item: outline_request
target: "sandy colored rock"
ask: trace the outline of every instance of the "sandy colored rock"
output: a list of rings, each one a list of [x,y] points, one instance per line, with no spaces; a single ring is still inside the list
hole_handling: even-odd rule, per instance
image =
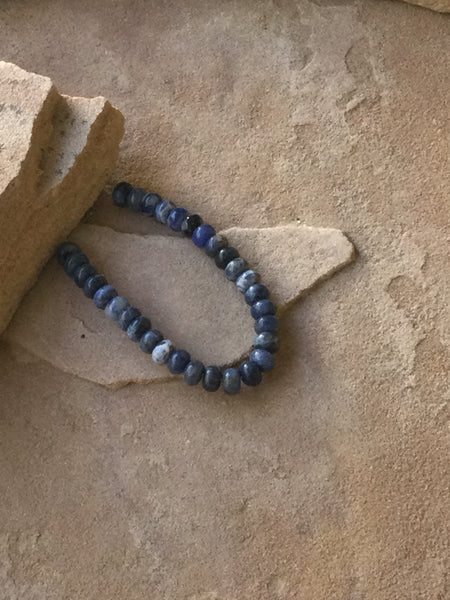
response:
[[[76,225],[98,195],[117,158],[118,146],[123,134],[123,116],[103,98],[73,98],[60,95],[49,78],[27,72],[10,63],[0,62],[0,137],[2,145],[0,155],[0,277],[2,284],[0,290],[0,333],[6,326],[22,297],[35,281],[39,271],[48,259],[54,248]]]
[[[450,0],[403,0],[403,1],[426,8],[440,12],[445,13],[450,12]]]

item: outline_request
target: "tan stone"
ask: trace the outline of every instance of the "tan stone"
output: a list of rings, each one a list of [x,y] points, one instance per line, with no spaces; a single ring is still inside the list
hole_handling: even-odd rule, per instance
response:
[[[446,13],[450,12],[450,0],[403,0],[403,1],[426,8],[440,12]]]
[[[27,72],[10,63],[0,62],[0,137],[2,145],[0,156],[0,277],[2,284],[0,291],[0,333],[6,326],[22,297],[34,282],[39,271],[48,259],[57,243],[71,231],[96,198],[117,158],[118,146],[123,134],[123,116],[102,97],[90,99],[61,96],[49,78]]]

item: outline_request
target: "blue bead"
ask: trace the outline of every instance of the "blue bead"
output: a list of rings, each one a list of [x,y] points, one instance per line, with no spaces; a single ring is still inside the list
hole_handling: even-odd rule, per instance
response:
[[[279,338],[277,334],[269,331],[264,331],[255,337],[254,344],[255,348],[261,348],[267,350],[272,353],[278,352],[279,348]]]
[[[251,314],[254,319],[258,319],[263,316],[268,315],[275,315],[276,311],[276,306],[271,300],[265,299],[258,301],[252,305],[251,310]]]
[[[223,376],[223,380],[222,382],[225,393],[230,394],[235,394],[239,392],[241,388],[241,380],[239,370],[234,368],[229,368],[224,371]]]
[[[190,354],[185,350],[175,350],[170,356],[168,361],[168,365],[169,371],[175,374],[179,374],[183,372],[190,361]]]
[[[268,351],[263,349],[258,348],[258,349],[253,350],[250,356],[250,360],[258,366],[261,371],[271,371],[274,367],[274,358],[272,354]]]
[[[115,321],[117,321],[121,315],[130,305],[128,301],[125,297],[120,296],[116,296],[108,303],[105,309],[105,313],[107,317]]]
[[[262,375],[260,370],[254,362],[250,361],[245,361],[240,365],[239,370],[240,375],[243,383],[249,386],[255,386],[262,382]]]
[[[144,333],[140,340],[139,344],[141,350],[147,353],[152,353],[157,344],[163,340],[163,334],[158,330],[154,329],[150,329],[150,330]]]
[[[184,219],[186,218],[188,211],[184,208],[179,207],[172,210],[169,215],[167,222],[169,228],[175,231],[181,231],[181,227]]]
[[[240,275],[236,281],[236,286],[238,290],[244,293],[249,289],[249,287],[253,285],[259,281],[259,274],[253,270],[247,270]]]
[[[75,283],[78,287],[82,288],[88,279],[97,273],[97,269],[92,265],[85,263],[76,268],[73,277]]]
[[[127,335],[132,341],[139,342],[141,338],[147,331],[151,329],[151,323],[149,319],[142,315],[134,319],[129,325],[126,331]]]
[[[230,261],[226,266],[224,271],[226,278],[232,281],[236,281],[239,275],[243,273],[246,269],[248,265],[244,259],[239,257]]]
[[[134,187],[130,193],[127,200],[127,204],[130,209],[135,212],[140,212],[142,207],[142,202],[147,193],[145,189],[137,187]]]
[[[163,364],[168,362],[170,356],[174,350],[174,346],[170,340],[164,339],[160,343],[156,345],[152,353],[152,358],[156,364]]]
[[[204,374],[205,368],[202,362],[197,360],[195,360],[190,362],[186,367],[183,374],[183,379],[186,384],[191,385],[197,385],[201,380]]]
[[[74,253],[69,255],[66,260],[64,264],[64,270],[69,277],[74,277],[75,273],[79,266],[83,264],[88,264],[89,262],[88,258],[85,254],[81,253]]]
[[[251,306],[256,302],[260,300],[267,299],[270,293],[268,289],[265,285],[260,283],[256,283],[248,288],[245,294],[245,301]]]
[[[125,331],[127,330],[132,321],[141,315],[140,310],[135,307],[131,306],[125,310],[120,316],[117,322],[119,328]]]
[[[192,239],[195,245],[201,248],[205,247],[206,244],[210,238],[216,234],[215,229],[210,225],[206,224],[202,224],[194,230],[192,235]]]
[[[116,185],[113,191],[112,195],[114,204],[119,207],[123,207],[127,206],[127,202],[129,195],[133,189],[132,185],[126,182],[121,182]]]
[[[71,242],[64,242],[58,247],[57,254],[57,259],[60,265],[64,265],[68,257],[73,254],[77,254],[81,253],[80,248],[75,244]]]
[[[207,366],[204,373],[203,378],[203,383],[202,381],[203,388],[207,391],[215,391],[219,389],[222,377],[222,374],[220,370],[217,366]]]
[[[93,300],[97,308],[101,309],[105,309],[106,306],[111,299],[118,295],[116,290],[113,286],[109,285],[105,285],[97,290],[93,298]]]
[[[272,315],[265,315],[257,320],[255,323],[255,330],[257,334],[264,332],[268,332],[277,333],[280,327],[279,320],[276,316]]]
[[[91,276],[87,279],[83,287],[83,291],[85,295],[89,298],[93,298],[98,289],[108,284],[106,277],[100,274]]]
[[[167,220],[171,211],[176,208],[174,203],[169,200],[164,200],[158,204],[155,209],[155,217],[158,222],[163,223],[167,223]]]
[[[155,211],[156,207],[162,200],[158,194],[154,193],[148,193],[143,197],[141,204],[141,212],[146,216],[150,217],[155,215]]]
[[[208,239],[208,240],[204,247],[206,254],[212,258],[214,258],[220,249],[228,246],[228,242],[225,236],[217,234]]]

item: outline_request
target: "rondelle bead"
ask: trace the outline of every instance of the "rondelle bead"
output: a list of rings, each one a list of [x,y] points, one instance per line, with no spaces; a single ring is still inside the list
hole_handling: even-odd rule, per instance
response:
[[[216,234],[210,238],[207,242],[205,246],[205,253],[210,257],[214,258],[220,249],[228,246],[228,242],[225,236],[220,234]]]
[[[105,285],[97,290],[93,298],[96,307],[103,310],[111,299],[118,295],[116,290],[113,286],[109,285]]]
[[[127,182],[119,182],[115,187],[112,194],[113,202],[119,207],[126,207],[129,194],[130,194],[133,189],[133,186]]]
[[[176,208],[174,203],[169,200],[164,200],[158,204],[155,209],[155,217],[158,222],[163,223],[167,223],[168,218],[171,211]]]
[[[192,235],[196,228],[203,224],[203,220],[201,216],[197,214],[188,214],[183,221],[181,225],[181,232],[187,237]]]
[[[232,395],[238,393],[241,388],[241,379],[240,374],[238,369],[234,368],[229,368],[224,371],[222,383],[225,393]]]
[[[236,282],[236,286],[238,290],[244,293],[248,290],[249,287],[253,285],[259,281],[259,274],[253,270],[246,270],[237,278]]]
[[[261,348],[273,353],[277,352],[279,349],[279,338],[277,334],[273,332],[265,331],[255,337],[254,344],[255,348]]]
[[[186,384],[191,385],[197,385],[201,380],[204,374],[205,368],[202,362],[197,360],[195,360],[190,362],[186,367],[183,373],[183,379]]]
[[[241,273],[245,271],[248,265],[244,259],[240,257],[232,260],[227,264],[225,270],[225,277],[231,281],[235,281]]]
[[[177,207],[171,211],[167,219],[167,223],[170,228],[175,231],[181,231],[181,227],[183,222],[187,215],[187,210],[181,207]]]
[[[57,259],[60,265],[64,265],[69,256],[73,254],[77,254],[81,252],[80,248],[75,244],[71,242],[63,242],[58,248],[57,255]]]
[[[174,350],[174,346],[170,340],[165,339],[156,345],[152,353],[152,359],[158,364],[163,364],[168,362],[170,356]]]
[[[155,211],[156,207],[162,200],[158,194],[154,193],[149,193],[144,196],[141,202],[141,212],[146,216],[151,217],[155,215]]]
[[[202,224],[194,230],[192,235],[192,239],[194,243],[197,247],[204,248],[209,239],[216,234],[215,230],[211,225],[207,224]]]
[[[145,332],[141,338],[139,342],[140,349],[145,352],[151,354],[158,343],[163,340],[163,335],[159,330],[155,329],[151,329]]]
[[[142,202],[144,198],[147,194],[147,192],[144,188],[134,187],[128,197],[127,204],[130,209],[135,212],[140,212],[142,207]]]
[[[218,267],[222,269],[225,269],[229,262],[234,259],[239,257],[239,253],[236,248],[228,246],[220,249],[217,253],[215,257],[215,262]]]
[[[251,308],[251,314],[254,319],[258,319],[263,316],[268,315],[275,315],[276,311],[276,306],[272,301],[268,299],[263,299],[265,300],[260,300],[254,303]]]
[[[245,302],[251,306],[255,303],[260,300],[267,299],[270,293],[268,289],[265,285],[260,283],[256,283],[248,288],[248,289],[245,293]]]
[[[151,329],[151,323],[149,319],[145,316],[142,315],[137,317],[131,322],[126,331],[127,335],[132,341],[139,342],[144,333]]]
[[[272,353],[264,349],[258,348],[253,350],[250,356],[250,360],[257,365],[260,370],[264,372],[267,371],[271,371],[274,367],[274,358]]]
[[[176,374],[184,373],[183,372],[190,361],[190,354],[185,350],[175,350],[170,356],[168,362],[168,367],[170,372]]]
[[[127,330],[132,321],[141,315],[140,311],[137,307],[130,306],[129,308],[125,309],[118,319],[117,323],[119,328],[125,331]]]
[[[115,321],[117,321],[121,315],[130,305],[128,301],[125,297],[121,296],[117,296],[110,300],[105,309],[105,313],[107,317]]]
[[[242,382],[248,386],[255,386],[262,382],[262,375],[260,370],[254,362],[250,361],[245,361],[240,365],[239,370],[240,375]]]
[[[97,274],[97,269],[92,265],[88,263],[85,263],[76,268],[73,277],[75,283],[79,288],[83,287],[87,279],[93,275]]]
[[[83,264],[88,264],[89,260],[87,256],[83,253],[75,253],[68,256],[64,265],[64,269],[67,275],[73,277],[77,268]]]
[[[263,332],[268,332],[277,333],[280,327],[279,320],[276,316],[272,315],[266,315],[256,320],[255,325],[255,331],[258,335]]]
[[[203,376],[203,380],[202,384],[204,389],[207,391],[215,391],[219,389],[221,383],[222,375],[220,370],[217,366],[206,366]]]
[[[85,295],[89,298],[93,298],[98,289],[108,284],[106,277],[102,274],[98,274],[92,276],[87,279],[83,287],[83,291]]]

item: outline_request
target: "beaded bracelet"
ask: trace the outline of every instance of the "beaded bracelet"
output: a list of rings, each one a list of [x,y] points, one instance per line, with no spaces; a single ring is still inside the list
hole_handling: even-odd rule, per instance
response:
[[[193,239],[194,245],[204,249],[207,255],[215,260],[216,265],[225,272],[227,279],[236,283],[237,290],[245,294],[245,301],[250,305],[255,324],[256,337],[250,357],[237,368],[228,368],[222,373],[218,366],[206,366],[198,360],[192,360],[187,350],[177,350],[170,340],[164,338],[160,331],[152,328],[150,320],[134,307],[110,285],[104,275],[100,274],[76,244],[66,241],[60,245],[57,253],[59,262],[67,273],[84,292],[88,298],[92,298],[97,308],[101,309],[124,330],[132,341],[138,342],[141,350],[151,355],[156,364],[167,364],[171,373],[183,375],[183,380],[189,385],[197,385],[201,380],[204,390],[217,391],[222,383],[225,393],[234,394],[240,391],[242,382],[248,386],[257,386],[262,380],[262,373],[274,369],[274,354],[279,348],[279,321],[276,315],[276,306],[269,298],[269,289],[259,281],[259,275],[250,268],[234,247],[228,245],[226,238],[218,233],[197,214],[191,214],[185,208],[177,207],[169,200],[163,200],[157,193],[147,193],[144,189],[132,186],[126,182],[121,182],[113,189],[113,201],[119,207],[129,207],[132,211],[155,217],[158,222],[167,224],[171,229]]]

